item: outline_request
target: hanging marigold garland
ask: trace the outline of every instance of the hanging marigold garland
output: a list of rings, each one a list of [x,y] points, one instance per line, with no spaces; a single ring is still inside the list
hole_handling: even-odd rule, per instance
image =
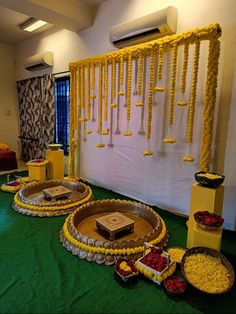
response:
[[[103,105],[104,113],[104,121],[106,126],[107,126],[108,116],[108,62],[107,58],[105,58],[104,69],[104,107]],[[103,135],[108,135],[109,133],[109,128],[106,127],[106,129],[101,131],[100,134]]]
[[[119,71],[120,69],[119,78],[119,84],[120,90],[119,88],[118,95],[120,96],[124,96],[125,94],[123,89],[124,81],[124,59],[123,52],[121,52],[120,59],[120,64]]]
[[[102,79],[102,63],[106,69],[105,60],[112,65],[112,100],[111,104],[115,103],[115,87],[116,74],[114,74],[116,61],[119,65],[118,96],[119,97],[124,95],[124,59],[128,61],[128,75],[131,79],[130,72],[132,73],[132,59],[138,59],[138,93],[139,99],[144,95],[142,88],[143,73],[142,69],[143,65],[143,61],[146,56],[151,56],[154,50],[158,53],[158,63],[157,74],[158,80],[162,80],[162,76],[164,61],[164,52],[169,48],[173,48],[172,65],[172,71],[170,97],[168,117],[169,128],[171,129],[174,121],[174,109],[176,81],[176,68],[178,47],[184,46],[184,58],[182,67],[181,84],[181,93],[184,94],[186,90],[186,78],[188,65],[189,51],[189,46],[203,40],[211,40],[209,54],[213,53],[212,47],[214,41],[214,49],[219,49],[219,45],[215,43],[217,38],[221,36],[221,28],[217,23],[211,25],[183,33],[165,37],[143,44],[126,48],[119,51],[115,51],[107,54],[83,60],[70,64],[71,73],[74,69],[80,71],[79,68],[87,65],[91,66],[91,74],[92,78],[91,85],[91,99],[93,99],[92,106],[96,97],[95,90],[95,66],[99,66],[98,109],[98,132],[100,135],[102,131]],[[209,115],[214,115],[215,91],[216,86],[212,83],[217,79],[217,74],[212,65],[218,62],[219,55],[219,51],[214,51],[214,62],[209,55],[208,70],[210,71],[207,76],[206,89],[213,97],[210,102],[209,96],[205,95],[205,102],[204,123],[202,136],[201,155],[201,168],[208,169],[210,160],[210,150],[212,138],[212,134],[208,135],[212,130],[212,123],[206,118],[214,119]],[[127,125],[131,117],[131,84],[127,79],[127,113],[126,111]],[[80,89],[81,91],[80,99],[81,109],[83,108],[84,104],[83,98],[84,80],[82,77]],[[175,138],[171,136],[165,137],[164,142],[175,143]],[[104,117],[106,114],[106,87],[104,90]],[[165,90],[163,87],[157,85],[153,89],[160,92]],[[81,118],[87,119],[90,115],[88,106],[86,106],[87,116],[83,115]],[[190,122],[193,117],[195,111],[189,111]],[[181,105],[185,105],[185,100],[181,100],[176,104]],[[148,106],[149,113],[147,112],[150,121],[150,106]],[[106,86],[105,71],[104,76],[104,87]],[[73,92],[71,91],[71,97],[73,102]],[[84,71],[82,67],[81,72],[82,76]],[[119,111],[117,107],[117,117]],[[209,125],[211,125],[211,128],[209,132]],[[210,109],[214,112],[209,113]],[[193,103],[193,99],[189,101]],[[211,86],[209,83],[211,80]]]
[[[181,78],[181,89],[182,97],[183,99],[177,102],[177,105],[182,106],[187,106],[188,103],[186,102],[185,98],[186,84],[187,70],[188,66],[189,50],[189,45],[187,42],[184,46],[184,53],[183,62]]]
[[[214,111],[216,100],[217,79],[218,71],[218,66],[220,51],[220,41],[214,38],[210,40],[208,56],[207,75],[205,91],[204,106],[204,116],[201,146],[201,151],[200,170],[208,172],[209,170],[209,165],[211,161],[211,146],[213,135],[214,115]]]
[[[75,124],[76,119],[75,118],[75,113],[77,112],[76,107],[76,70],[75,66],[71,65],[70,66],[70,140],[69,151],[68,170],[68,174],[69,178],[74,178],[75,176],[75,154],[76,130],[77,128]]]
[[[116,108],[117,106],[116,101],[115,103],[116,95],[116,61],[114,58],[112,61],[112,85],[111,96],[112,94],[111,108]]]
[[[140,54],[139,58],[138,59],[138,87],[137,91],[138,97],[138,102],[136,102],[136,106],[139,107],[143,107],[144,105],[143,100],[142,102],[143,85],[143,61],[144,57]]]
[[[190,99],[188,115],[188,121],[187,140],[188,146],[186,155],[182,158],[185,161],[189,162],[193,162],[194,158],[191,154],[191,149],[190,145],[192,144],[193,138],[194,117],[195,111],[196,98],[197,82],[199,65],[200,45],[200,41],[197,41],[195,45],[194,59],[193,70],[192,85],[191,83]]]
[[[176,83],[177,63],[178,46],[175,42],[173,47],[172,54],[172,68],[171,75],[170,94],[169,106],[168,121],[168,128],[167,135],[163,140],[164,143],[167,143],[172,144],[176,142],[176,140],[172,133],[172,128],[174,120],[174,113],[175,95]]]
[[[150,149],[150,143],[152,127],[152,112],[153,100],[154,82],[154,51],[151,55],[150,59],[149,70],[149,88],[148,101],[147,122],[146,137],[148,146],[146,150],[145,150],[143,154],[144,156],[148,156],[153,155],[153,153]]]
[[[129,130],[129,126],[131,115],[131,97],[132,79],[132,59],[131,52],[128,56],[127,71],[127,100],[126,106],[127,104],[126,114],[127,124],[126,131],[122,134],[126,136],[131,136],[132,134],[133,133]]]

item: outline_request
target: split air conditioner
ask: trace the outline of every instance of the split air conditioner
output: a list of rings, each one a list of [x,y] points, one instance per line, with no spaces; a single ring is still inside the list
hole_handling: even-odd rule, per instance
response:
[[[29,71],[35,71],[43,69],[48,67],[52,67],[53,65],[53,52],[43,52],[45,53],[38,54],[25,58],[23,64],[24,64],[24,68]]]
[[[167,7],[167,8],[154,12],[150,14],[122,24],[116,25],[110,28],[109,33],[109,38],[111,43],[116,47],[120,48],[141,43],[159,38],[168,35],[176,33],[177,21],[177,9],[172,6]]]

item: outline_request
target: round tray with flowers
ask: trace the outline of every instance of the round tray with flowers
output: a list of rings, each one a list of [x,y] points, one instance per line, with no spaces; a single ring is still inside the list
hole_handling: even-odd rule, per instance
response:
[[[115,266],[114,266],[116,274],[125,282],[127,282],[133,280],[139,273],[133,262],[131,260],[124,258],[120,257],[116,259]]]
[[[167,293],[172,296],[182,296],[186,290],[187,286],[187,282],[182,278],[178,276],[169,276],[171,277],[167,277],[164,281],[164,286]]]
[[[196,173],[195,174],[195,180],[201,185],[205,187],[212,188],[216,188],[222,184],[225,178],[225,176],[224,175],[220,175],[216,173],[212,172],[207,172],[201,171]]]
[[[224,220],[221,216],[213,213],[211,213],[208,211],[196,211],[198,212],[194,213],[194,218],[198,226],[203,229],[210,231],[214,231],[223,226]]]

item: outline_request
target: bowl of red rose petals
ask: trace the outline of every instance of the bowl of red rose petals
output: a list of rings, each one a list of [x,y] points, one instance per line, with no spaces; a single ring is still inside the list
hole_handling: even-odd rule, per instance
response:
[[[131,260],[124,258],[118,258],[115,263],[115,271],[120,278],[125,282],[129,281],[138,275],[139,273],[134,264]]]
[[[176,276],[169,276],[171,277],[167,277],[164,281],[164,286],[168,294],[172,296],[181,296],[185,291],[187,287],[187,283],[186,282],[183,278]]]
[[[194,218],[198,226],[203,229],[211,231],[212,229],[212,231],[216,230],[222,226],[224,222],[224,219],[220,216],[216,214],[212,213],[211,213],[208,211],[196,211],[198,212],[194,213]]]

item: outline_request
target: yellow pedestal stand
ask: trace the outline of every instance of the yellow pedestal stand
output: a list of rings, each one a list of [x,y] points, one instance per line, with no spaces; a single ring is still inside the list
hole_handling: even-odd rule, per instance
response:
[[[201,186],[198,182],[192,185],[192,190],[190,204],[190,212],[189,216],[188,227],[187,248],[191,248],[197,246],[202,246],[212,248],[220,251],[221,247],[222,232],[222,228],[215,231],[209,231],[202,229],[198,227],[195,221],[193,216],[195,212],[200,211],[206,210],[210,212],[218,215],[222,215],[223,200],[224,194],[224,186],[222,185],[216,188],[209,188]]]
[[[28,165],[29,180],[45,181],[46,179],[46,166],[48,162],[47,160],[34,160],[26,163],[27,167]]]
[[[47,150],[46,151],[46,158],[48,161],[48,179],[52,179],[63,180],[64,178],[64,152],[62,149],[54,150],[49,149]]]

